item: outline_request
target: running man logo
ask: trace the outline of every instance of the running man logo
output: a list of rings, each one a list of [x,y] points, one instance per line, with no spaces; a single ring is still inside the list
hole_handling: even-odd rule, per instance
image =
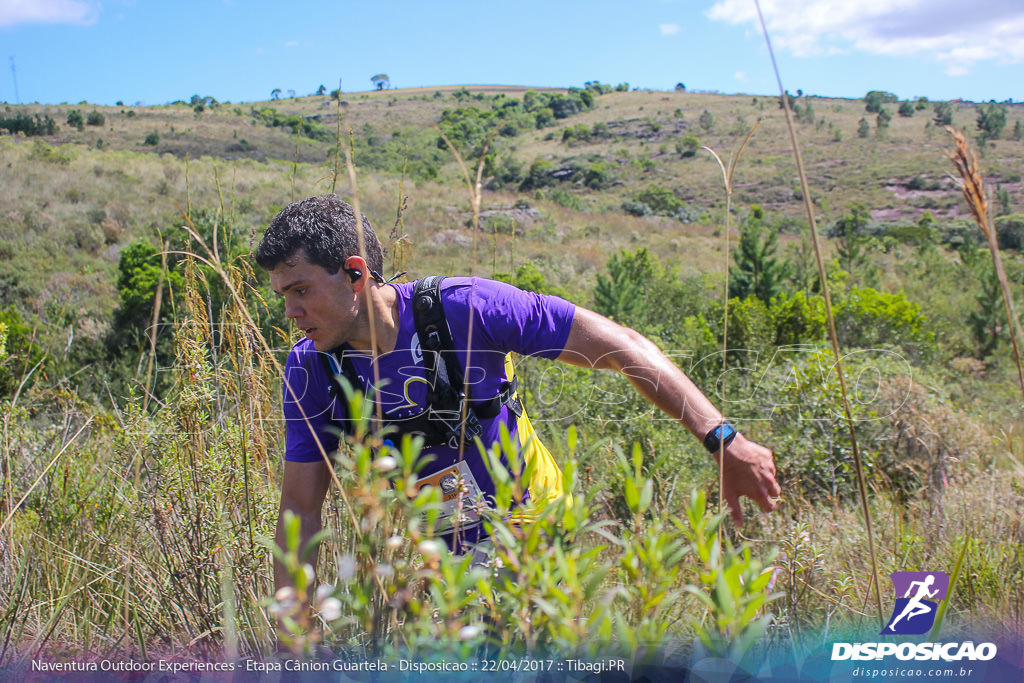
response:
[[[895,572],[889,575],[895,587],[896,600],[893,611],[887,626],[880,633],[884,635],[898,634],[905,635],[925,634],[933,625],[936,615],[938,603],[946,599],[949,582],[949,576],[942,572]]]

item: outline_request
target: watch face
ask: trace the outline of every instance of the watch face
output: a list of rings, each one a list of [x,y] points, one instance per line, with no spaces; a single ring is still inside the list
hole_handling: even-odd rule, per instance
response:
[[[727,422],[723,422],[709,433],[704,441],[705,448],[712,453],[719,451],[723,444],[728,445],[735,436],[737,432],[733,426]]]

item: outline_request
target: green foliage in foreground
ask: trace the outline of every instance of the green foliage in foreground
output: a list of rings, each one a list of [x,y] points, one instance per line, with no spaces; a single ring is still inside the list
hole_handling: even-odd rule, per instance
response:
[[[508,435],[483,454],[498,485],[494,509],[483,510],[494,548],[487,566],[470,566],[471,556],[451,556],[432,529],[442,504],[436,488],[416,489],[417,444],[406,438],[398,450],[385,446],[363,426],[340,454],[335,466],[355,518],[364,521],[334,554],[344,566],[339,584],[312,585],[309,554],[298,546],[298,518],[286,519],[286,548],[271,548],[292,575],[295,588],[279,592],[268,609],[285,623],[285,641],[296,654],[309,654],[319,641],[348,643],[345,656],[416,657],[426,659],[442,654],[468,658],[484,650],[494,657],[631,655],[647,648],[652,658],[690,629],[699,634],[713,654],[741,659],[769,625],[762,609],[772,597],[766,590],[771,574],[746,545],[735,548],[716,534],[726,515],[708,513],[704,494],[692,493],[685,517],[657,510],[653,482],[644,475],[644,458],[638,446],[629,458],[617,453],[620,483],[628,519],[618,526],[596,516],[593,492],[579,490],[575,430],[570,428],[563,470],[565,488],[577,494],[556,502],[526,503],[528,514],[536,521],[524,526],[507,521],[510,512],[522,505],[525,491],[512,472],[523,468]],[[695,618],[682,631],[672,627],[678,613],[698,606],[711,616],[708,627]],[[311,619],[302,606],[312,599],[321,619]],[[354,401],[353,412],[370,410],[361,400]],[[610,552],[619,558],[614,566],[601,560]]]

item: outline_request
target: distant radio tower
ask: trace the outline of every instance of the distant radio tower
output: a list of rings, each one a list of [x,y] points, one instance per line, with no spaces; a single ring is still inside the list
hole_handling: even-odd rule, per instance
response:
[[[16,75],[16,71],[15,60],[14,56],[10,56],[10,62],[12,74],[12,78],[14,83],[14,87],[16,104],[20,104],[20,97],[18,92],[18,88]]]

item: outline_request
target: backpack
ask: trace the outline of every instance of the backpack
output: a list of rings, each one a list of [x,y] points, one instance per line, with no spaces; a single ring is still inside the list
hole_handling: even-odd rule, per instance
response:
[[[412,306],[415,328],[422,349],[425,377],[428,387],[426,408],[419,414],[402,418],[383,414],[384,427],[393,427],[399,435],[406,434],[423,436],[425,448],[444,445],[454,448],[471,441],[484,432],[480,421],[496,418],[504,405],[518,418],[523,415],[523,406],[517,395],[518,381],[514,375],[510,381],[503,382],[497,395],[484,399],[476,400],[465,392],[464,374],[458,359],[440,295],[440,285],[445,276],[432,276],[417,281],[412,298]],[[320,355],[331,384],[331,395],[337,399],[345,396],[338,377],[344,377],[352,388],[365,394],[365,389],[345,349],[336,349]],[[352,435],[354,422],[346,418],[339,425],[344,433]]]

